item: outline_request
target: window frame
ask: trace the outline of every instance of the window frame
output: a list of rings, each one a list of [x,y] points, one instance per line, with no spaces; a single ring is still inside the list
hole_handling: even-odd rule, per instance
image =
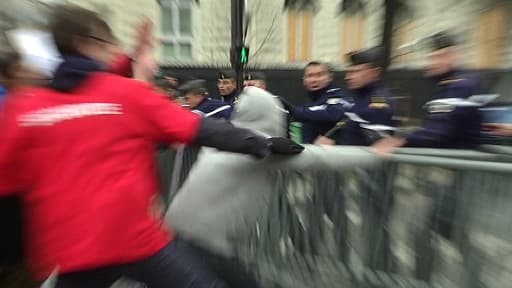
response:
[[[194,50],[194,39],[193,22],[194,18],[193,11],[194,1],[188,0],[163,0],[161,2],[162,8],[161,17],[164,18],[164,9],[168,9],[171,13],[172,25],[172,31],[165,31],[162,24],[162,35],[161,39],[162,45],[171,45],[174,47],[176,55],[172,56],[165,55],[165,52],[162,51],[162,55],[164,59],[174,59],[191,61],[195,59]],[[180,10],[184,8],[189,9],[190,11],[190,26],[191,28],[190,35],[183,35],[180,28],[181,15]],[[181,45],[190,45],[191,49],[190,57],[183,57],[181,49]],[[160,22],[163,23],[163,18]]]

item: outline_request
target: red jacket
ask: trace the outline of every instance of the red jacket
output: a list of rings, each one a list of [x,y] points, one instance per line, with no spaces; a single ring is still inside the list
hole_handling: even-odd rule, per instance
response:
[[[189,143],[194,140],[200,125],[200,116],[184,110],[153,91],[147,84],[106,73],[92,73],[73,93],[62,93],[46,88],[29,88],[16,92],[7,101],[0,125],[0,196],[19,191],[27,191],[21,194],[24,204],[27,259],[39,278],[46,277],[57,265],[63,273],[137,261],[152,256],[172,240],[174,234],[162,228],[160,218],[155,216],[154,209],[158,188],[154,158],[156,144],[174,142]]]

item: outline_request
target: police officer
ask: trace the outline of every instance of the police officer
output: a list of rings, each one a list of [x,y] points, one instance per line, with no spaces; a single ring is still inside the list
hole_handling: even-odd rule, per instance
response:
[[[310,97],[310,101],[301,106],[295,107],[293,115],[296,120],[302,123],[302,135],[304,143],[313,143],[318,136],[323,135],[335,126],[337,122],[344,117],[344,109],[350,105],[341,89],[337,87],[333,84],[333,73],[328,64],[322,62],[314,61],[307,64],[304,70],[303,83]]]
[[[346,73],[345,79],[349,90],[353,95],[353,106],[346,110],[357,117],[347,118],[337,124],[337,127],[318,139],[315,143],[327,145],[359,145],[366,146],[372,144],[371,136],[369,138],[369,131],[365,131],[364,124],[377,124],[384,125],[389,127],[393,126],[393,105],[390,92],[383,84],[381,79],[382,71],[383,50],[380,46],[353,52],[348,54],[351,64]]]
[[[345,99],[351,101],[352,105],[345,105],[344,110],[346,114],[350,113],[354,116],[345,117],[332,129],[323,136],[319,137],[315,143],[326,145],[354,145],[367,146],[372,143],[371,134],[366,125],[376,124],[388,126],[393,126],[393,106],[390,93],[384,86],[381,79],[383,54],[382,48],[377,47],[353,52],[348,54],[350,65],[346,73],[345,79],[348,87],[353,97]],[[361,211],[365,211],[363,219],[363,238],[362,242],[364,254],[362,260],[366,267],[387,272],[390,254],[389,233],[386,228],[392,205],[392,197],[384,191],[369,186],[362,187],[361,200]],[[326,203],[335,199],[336,203],[344,203],[345,198],[340,193],[330,196]],[[341,235],[347,235],[346,220],[336,225]],[[338,246],[346,251],[340,255],[347,260],[347,243],[340,241]],[[385,177],[385,173],[377,173],[372,176],[374,181]],[[334,213],[327,210],[327,214],[333,215]],[[330,205],[326,205],[326,209],[330,209]]]
[[[422,127],[405,137],[390,137],[377,142],[373,147],[377,153],[386,155],[401,146],[414,147],[466,149],[475,147],[479,144],[481,127],[481,116],[477,105],[468,105],[466,99],[473,95],[481,94],[481,85],[479,76],[474,73],[460,71],[456,68],[457,60],[456,42],[452,36],[445,32],[433,35],[431,39],[433,50],[429,55],[429,60],[426,70],[426,76],[435,81],[435,87],[432,100],[425,105],[427,114]],[[433,257],[435,250],[432,246],[431,229],[446,239],[453,240],[455,214],[464,211],[456,205],[460,197],[465,197],[452,192],[457,191],[451,187],[445,187],[445,189],[434,188],[431,192],[434,198],[427,227],[419,231],[416,236],[415,243],[417,259],[416,264],[416,277],[427,282],[431,277],[434,263]],[[464,256],[464,264],[468,271],[465,287],[480,287],[479,272],[480,267],[471,250],[468,236],[464,230],[464,225],[461,225],[457,245]],[[428,186],[435,187],[436,183]]]
[[[237,90],[236,75],[234,71],[220,71],[218,77],[218,87],[221,98],[226,104],[232,105],[236,103],[238,99],[239,95]]]
[[[244,87],[251,86],[257,87],[262,89],[267,90],[266,75],[262,72],[247,72],[244,77]],[[286,124],[287,125],[286,129],[288,138],[290,137],[290,124],[292,119],[293,107],[284,97],[279,96],[275,96],[281,102],[282,106],[281,110],[285,115],[287,119]]]
[[[202,115],[206,117],[229,119],[230,115],[232,111],[232,107],[224,102],[219,100],[210,98],[206,89],[204,80],[192,80],[185,83],[177,89],[182,94],[186,105],[194,112]]]
[[[481,82],[478,74],[457,70],[457,53],[454,38],[445,32],[441,32],[432,36],[433,52],[429,54],[429,62],[426,68],[426,76],[433,80],[435,84],[432,100],[425,105],[427,112],[423,127],[415,131],[404,138],[391,137],[378,142],[374,147],[377,152],[386,154],[401,146],[414,147],[445,148],[473,148],[479,144],[482,119],[478,107],[465,105],[464,100],[473,95],[481,94]]]

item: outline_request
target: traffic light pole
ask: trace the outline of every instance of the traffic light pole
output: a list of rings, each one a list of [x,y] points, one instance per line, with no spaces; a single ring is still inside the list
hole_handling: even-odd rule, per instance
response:
[[[236,74],[237,90],[241,92],[243,85],[244,70],[245,66],[241,59],[242,58],[241,51],[244,44],[244,28],[243,30],[244,22],[245,0],[231,0],[231,48],[230,55],[231,65]]]

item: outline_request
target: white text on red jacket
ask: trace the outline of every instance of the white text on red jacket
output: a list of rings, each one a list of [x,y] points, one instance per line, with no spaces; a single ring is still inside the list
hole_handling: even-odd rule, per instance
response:
[[[38,110],[19,116],[18,121],[20,125],[25,127],[30,126],[50,126],[63,121],[80,118],[102,115],[122,115],[122,108],[121,104],[105,103],[82,103],[78,104],[61,105],[49,108]]]

